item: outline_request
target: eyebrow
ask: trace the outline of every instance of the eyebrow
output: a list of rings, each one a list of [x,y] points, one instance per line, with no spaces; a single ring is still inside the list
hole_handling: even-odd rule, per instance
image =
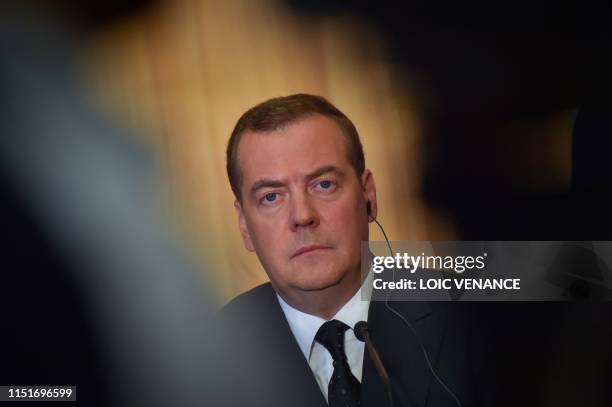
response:
[[[255,195],[257,191],[263,188],[276,188],[281,187],[285,185],[281,180],[275,179],[264,178],[259,180],[254,183],[250,190],[251,195]],[[339,168],[333,165],[329,165],[320,167],[315,170],[307,175],[306,174],[306,179],[309,181],[327,173],[334,173],[340,177],[344,177],[345,173]]]
[[[327,165],[329,166],[324,166],[317,169],[311,173],[306,176],[306,180],[311,180],[316,178],[324,174],[329,173],[334,173],[339,176],[342,177],[345,175],[343,171],[339,168],[333,165]]]

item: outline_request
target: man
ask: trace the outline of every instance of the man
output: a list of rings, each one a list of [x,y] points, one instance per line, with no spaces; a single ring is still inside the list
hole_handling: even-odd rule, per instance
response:
[[[469,360],[469,326],[443,306],[423,303],[394,303],[400,317],[389,311],[383,302],[369,302],[369,284],[361,276],[361,241],[368,241],[368,223],[377,217],[376,188],[372,172],[365,168],[365,159],[355,126],[346,116],[322,97],[298,94],[269,100],[250,109],[238,120],[227,147],[227,170],[234,194],[240,232],[247,250],[255,252],[271,281],[236,298],[222,311],[225,317],[240,321],[242,346],[253,351],[251,359],[238,361],[234,370],[241,389],[241,405],[326,406],[390,405],[384,384],[353,329],[358,321],[367,321],[371,338],[390,377],[394,406],[457,405],[452,396],[457,395],[463,406],[474,404],[474,397]],[[443,381],[444,385],[434,381],[427,358]]]

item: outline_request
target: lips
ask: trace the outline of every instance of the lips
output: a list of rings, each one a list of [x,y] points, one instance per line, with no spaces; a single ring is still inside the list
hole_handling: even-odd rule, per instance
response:
[[[308,246],[304,246],[295,251],[290,257],[290,259],[292,259],[301,255],[307,253],[318,250],[324,250],[331,249],[331,247],[327,246],[315,245],[312,245]]]

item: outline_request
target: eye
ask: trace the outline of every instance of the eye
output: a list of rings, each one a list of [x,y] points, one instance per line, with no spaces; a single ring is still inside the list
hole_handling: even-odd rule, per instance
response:
[[[332,182],[328,180],[324,180],[324,181],[319,182],[319,184],[323,189],[327,189],[331,188],[332,184]]]
[[[325,193],[331,193],[335,191],[337,187],[337,183],[331,180],[322,180],[317,182],[314,186],[314,189],[320,192]]]
[[[266,202],[274,202],[277,198],[278,194],[276,193],[268,193],[264,196],[263,200]]]
[[[269,208],[276,207],[281,204],[284,200],[284,192],[280,191],[262,191],[257,200],[257,205]]]

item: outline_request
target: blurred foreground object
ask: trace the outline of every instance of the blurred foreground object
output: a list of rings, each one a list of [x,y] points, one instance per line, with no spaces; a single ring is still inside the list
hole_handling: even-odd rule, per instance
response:
[[[144,406],[197,405],[215,404],[209,390],[223,388],[216,377],[224,377],[218,358],[213,356],[210,347],[214,342],[217,355],[221,347],[210,332],[211,301],[203,280],[170,231],[156,203],[152,180],[152,164],[146,151],[92,111],[79,84],[75,62],[78,44],[85,33],[62,14],[35,13],[12,4],[0,5],[0,179],[3,270],[0,279],[0,304],[3,326],[0,382],[4,385],[76,385],[78,405]]]

